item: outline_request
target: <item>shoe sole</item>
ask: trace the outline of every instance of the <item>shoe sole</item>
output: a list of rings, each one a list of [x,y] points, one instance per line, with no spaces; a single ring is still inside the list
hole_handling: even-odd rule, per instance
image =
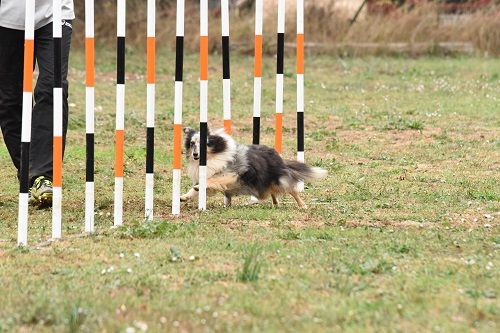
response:
[[[34,207],[40,209],[48,208],[52,206],[52,193],[46,192],[48,193],[44,193],[39,197],[31,197],[29,201],[29,205]]]
[[[43,193],[40,197],[39,199],[38,208],[41,209],[52,207],[52,200],[53,196],[52,193]]]

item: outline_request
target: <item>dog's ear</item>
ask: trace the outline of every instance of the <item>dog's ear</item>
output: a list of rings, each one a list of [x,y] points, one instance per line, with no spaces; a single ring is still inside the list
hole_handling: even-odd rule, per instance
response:
[[[189,127],[184,127],[183,132],[188,135],[193,133],[196,131],[193,128]]]
[[[195,134],[195,130],[190,127],[185,127],[183,130],[186,135],[185,138],[184,142],[184,146],[187,153],[189,151],[190,147],[191,140],[194,134]]]

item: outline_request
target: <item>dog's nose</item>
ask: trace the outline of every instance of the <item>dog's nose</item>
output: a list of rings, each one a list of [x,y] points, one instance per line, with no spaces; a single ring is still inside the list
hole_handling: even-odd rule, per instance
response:
[[[193,157],[196,157],[194,158],[198,157],[198,153],[193,153]]]

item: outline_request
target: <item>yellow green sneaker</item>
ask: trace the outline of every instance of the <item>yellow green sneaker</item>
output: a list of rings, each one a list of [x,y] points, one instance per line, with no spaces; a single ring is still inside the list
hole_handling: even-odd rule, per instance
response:
[[[29,198],[30,205],[40,208],[40,209],[50,207],[52,206],[53,188],[52,181],[44,176],[38,176],[35,180],[30,190],[30,200]]]

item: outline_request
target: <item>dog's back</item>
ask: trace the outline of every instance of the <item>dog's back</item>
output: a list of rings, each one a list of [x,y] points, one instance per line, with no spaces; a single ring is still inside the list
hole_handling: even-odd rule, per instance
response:
[[[250,194],[262,199],[267,197],[272,194],[280,194],[295,191],[299,182],[326,177],[326,171],[322,169],[310,167],[303,163],[294,161],[283,160],[279,154],[273,149],[269,147],[261,145],[238,145],[236,155],[232,165],[228,167],[236,172],[238,176],[241,188],[233,191],[229,195],[244,194]]]

